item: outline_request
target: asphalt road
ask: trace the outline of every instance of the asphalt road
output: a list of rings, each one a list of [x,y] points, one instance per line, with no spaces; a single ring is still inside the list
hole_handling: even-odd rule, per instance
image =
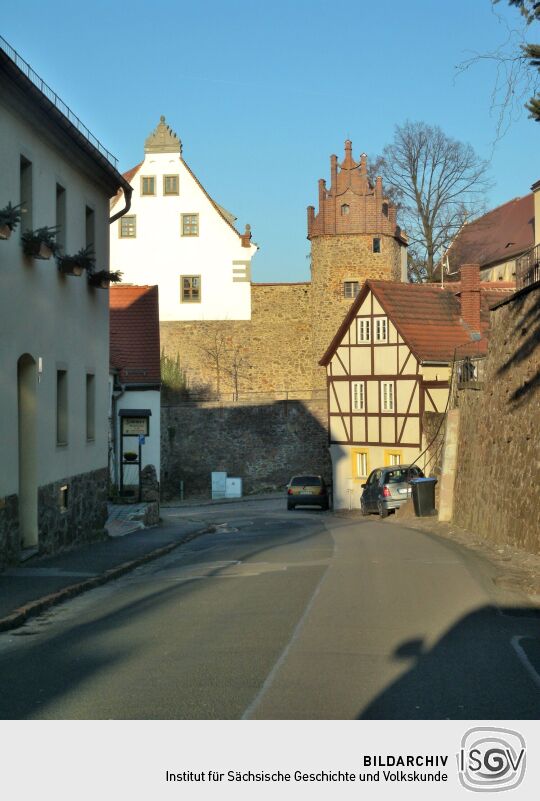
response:
[[[309,510],[286,511],[281,500],[167,511],[168,524],[194,517],[219,524],[216,533],[204,535],[163,558],[54,609],[16,631],[0,634],[0,718],[68,719],[137,718],[410,719],[537,719],[540,714],[540,680],[527,656],[538,641],[538,618],[522,598],[496,595],[493,567],[468,551],[419,532],[371,518],[366,520]]]

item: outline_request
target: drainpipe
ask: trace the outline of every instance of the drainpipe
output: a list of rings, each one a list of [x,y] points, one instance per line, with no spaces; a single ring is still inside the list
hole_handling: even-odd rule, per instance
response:
[[[122,187],[124,193],[125,201],[125,207],[119,211],[110,218],[109,223],[111,224],[124,215],[130,210],[133,188],[126,182]]]
[[[118,439],[117,434],[117,402],[124,394],[126,390],[126,386],[118,382],[120,386],[120,391],[115,393],[114,388],[113,389],[111,403],[112,429],[112,444],[114,457],[115,473],[115,482],[118,487],[119,481],[119,469],[117,443]]]

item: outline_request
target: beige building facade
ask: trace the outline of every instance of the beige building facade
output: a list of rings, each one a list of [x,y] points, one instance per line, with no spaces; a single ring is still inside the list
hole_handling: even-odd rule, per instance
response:
[[[73,254],[90,245],[95,253],[97,270],[108,268],[109,199],[124,182],[104,148],[94,146],[36,86],[18,55],[0,48],[0,209],[20,205],[23,218],[0,244],[0,273],[3,282],[0,297],[0,443],[0,561],[16,561],[23,549],[37,549],[47,553],[75,541],[90,539],[102,530],[106,517],[108,376],[108,290],[91,287],[86,275],[62,274],[53,255],[42,251],[39,258],[24,253],[22,233],[54,227],[61,254]]]

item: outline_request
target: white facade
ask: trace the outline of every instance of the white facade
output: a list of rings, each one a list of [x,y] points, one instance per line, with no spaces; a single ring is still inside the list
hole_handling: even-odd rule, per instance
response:
[[[149,423],[149,433],[141,447],[141,470],[148,465],[154,465],[158,480],[160,480],[160,429],[161,413],[160,390],[139,390],[132,388],[128,388],[114,400],[111,406],[111,417],[114,428],[114,459],[110,461],[113,475],[111,477],[115,484],[119,485],[121,425],[121,410],[150,410]],[[123,451],[132,450],[138,452],[138,441],[136,437],[124,437]]]
[[[160,321],[199,320],[247,320],[251,318],[251,259],[257,248],[235,230],[233,217],[215,203],[205,191],[182,158],[180,141],[166,125],[163,116],[157,130],[147,139],[143,163],[125,175],[133,187],[132,205],[128,217],[111,227],[111,270],[122,270],[124,283],[159,285]],[[183,279],[194,279],[199,282],[193,298],[182,292]],[[124,201],[121,195],[113,206],[113,211]]]
[[[89,243],[88,217],[92,219],[92,240],[98,269],[108,269],[109,233],[109,199],[123,181],[116,169],[96,158],[89,142],[74,141],[66,119],[47,110],[48,101],[37,92],[33,94],[23,73],[2,53],[0,80],[0,209],[24,202],[23,221],[0,246],[0,557],[16,558],[19,548],[41,545],[41,535],[48,537],[47,550],[52,549],[56,521],[67,532],[64,542],[74,533],[65,521],[72,520],[78,487],[83,486],[85,476],[101,470],[106,478],[107,458],[108,290],[90,288],[85,273],[78,277],[60,274],[55,259],[39,260],[23,255],[21,229],[58,225],[58,187],[64,192],[65,210],[60,234],[65,254],[74,254]],[[57,499],[55,482],[61,482],[64,493]]]

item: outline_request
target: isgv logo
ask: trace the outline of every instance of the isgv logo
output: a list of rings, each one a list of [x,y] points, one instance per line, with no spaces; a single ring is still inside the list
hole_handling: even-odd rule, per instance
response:
[[[519,785],[524,777],[526,765],[526,746],[524,738],[517,732],[509,729],[477,727],[467,731],[462,738],[460,751],[457,756],[460,783],[468,790],[481,792],[486,791],[493,792],[513,789]]]

